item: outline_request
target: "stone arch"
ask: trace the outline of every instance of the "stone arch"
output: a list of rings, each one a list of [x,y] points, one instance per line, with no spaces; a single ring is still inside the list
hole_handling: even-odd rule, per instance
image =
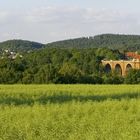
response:
[[[131,64],[127,64],[125,70],[126,75],[129,71],[130,70],[133,68]]]
[[[122,69],[120,64],[116,64],[115,67],[115,72],[120,75],[122,75]]]
[[[111,65],[109,63],[105,65],[105,71],[106,73],[110,73],[111,71]]]

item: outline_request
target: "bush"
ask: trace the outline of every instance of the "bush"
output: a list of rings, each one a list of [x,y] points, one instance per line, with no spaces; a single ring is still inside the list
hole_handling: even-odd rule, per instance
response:
[[[125,83],[128,84],[139,84],[140,82],[140,70],[139,70],[134,69],[130,70],[125,78]]]

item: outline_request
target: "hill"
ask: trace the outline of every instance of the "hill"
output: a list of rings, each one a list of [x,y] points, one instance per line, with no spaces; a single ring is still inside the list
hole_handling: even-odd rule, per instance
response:
[[[100,48],[106,47],[110,49],[114,49],[130,51],[136,51],[140,50],[140,35],[127,35],[111,34],[101,34],[103,35],[99,35],[92,37],[87,37],[72,39],[61,41],[54,42],[52,43],[46,44],[47,47],[54,47],[71,48]]]
[[[22,52],[32,51],[46,47],[49,48],[108,48],[113,50],[128,51],[140,51],[140,35],[128,35],[110,34],[101,34],[103,35],[99,35],[92,37],[84,37],[72,39],[65,40],[49,43],[45,45],[37,42],[35,42],[24,40],[11,40],[5,41],[0,43],[0,51],[7,49],[11,51]]]
[[[0,50],[2,51],[3,50],[7,50],[5,49],[12,51],[20,52],[24,52],[36,50],[44,47],[44,44],[39,43],[30,41],[22,40],[9,40],[7,41],[1,42],[0,45]]]

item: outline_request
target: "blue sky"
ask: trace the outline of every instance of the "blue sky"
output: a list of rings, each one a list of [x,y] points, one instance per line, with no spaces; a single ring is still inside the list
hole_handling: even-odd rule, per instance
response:
[[[107,33],[133,34],[140,34],[140,7],[139,9],[140,1],[138,0],[115,0],[117,1],[109,0],[1,0],[0,3],[0,41],[11,39],[25,39],[34,41],[38,41],[44,43],[60,40],[79,37],[88,36],[93,36],[98,34]]]

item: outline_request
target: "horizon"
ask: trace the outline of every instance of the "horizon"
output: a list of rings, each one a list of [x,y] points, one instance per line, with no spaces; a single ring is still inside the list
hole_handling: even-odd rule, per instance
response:
[[[120,0],[113,2],[110,0],[103,0],[105,1],[97,0],[86,0],[88,1],[80,0],[75,1],[71,0],[66,1],[62,0],[57,1],[57,0],[28,0],[22,1],[14,0],[12,1],[9,0],[5,1],[0,1],[0,26],[2,27],[0,31],[0,42],[8,40],[18,39],[25,40],[32,40],[36,42],[47,43],[77,38],[93,36],[103,34],[121,34],[140,35],[140,21],[139,19],[140,11],[139,7],[140,1],[136,0],[132,0],[122,1]]]
[[[140,36],[140,35],[136,34],[117,34],[109,33],[105,33],[103,34],[99,34],[92,36],[84,36],[73,38],[68,38],[60,40],[58,40],[50,42],[46,42],[44,43],[33,40],[22,39],[22,38],[17,39],[15,38],[1,41],[0,42],[1,43],[8,41],[20,40],[25,41],[36,42],[37,43],[46,44],[58,42],[69,40],[77,39],[82,38],[86,38],[98,36],[103,35],[118,35],[131,36]]]
[[[140,36],[140,34],[117,34],[109,33],[105,33],[103,34],[97,34],[93,36],[84,36],[73,38],[68,38],[60,40],[58,40],[50,42],[46,42],[44,43],[33,40],[31,40],[19,38],[16,39],[16,38],[6,40],[0,41],[0,43],[2,43],[8,41],[12,41],[16,40],[27,41],[34,42],[42,44],[46,45],[44,44],[46,44],[58,42],[70,40],[82,38],[86,38],[98,36],[103,35],[118,35],[122,36],[120,35],[129,36]]]

